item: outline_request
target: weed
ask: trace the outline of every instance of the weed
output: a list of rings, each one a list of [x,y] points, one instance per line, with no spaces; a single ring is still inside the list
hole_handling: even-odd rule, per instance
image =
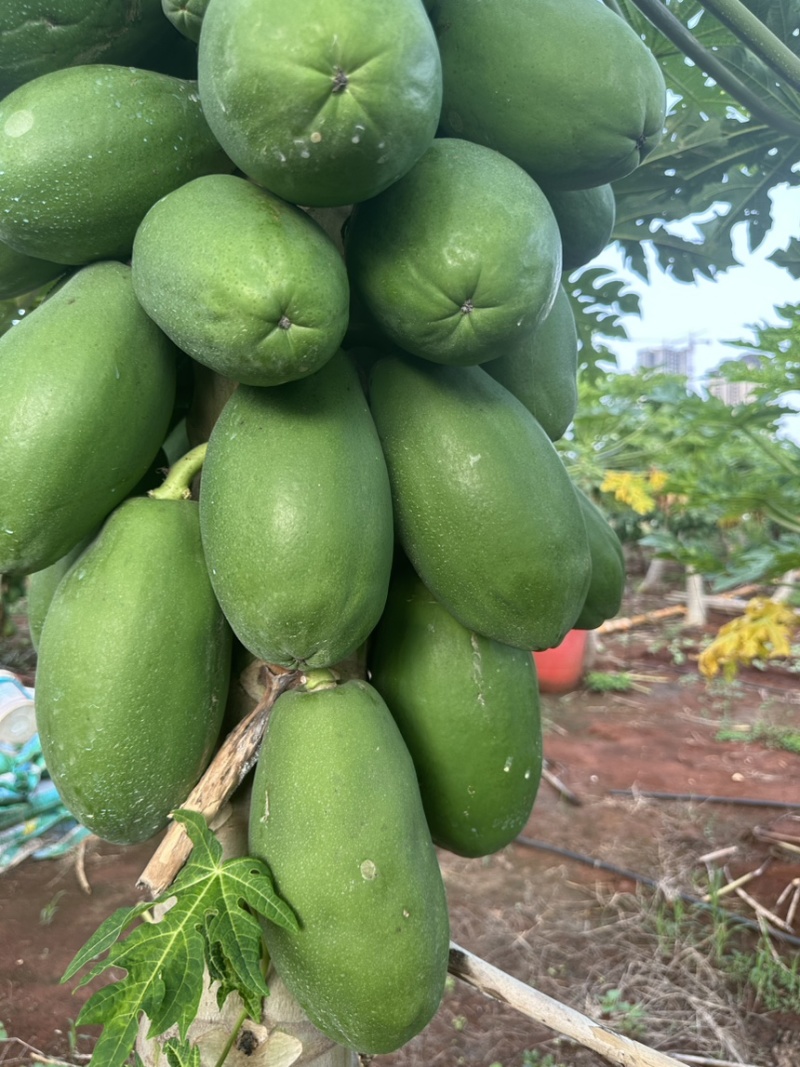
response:
[[[738,724],[720,727],[716,735],[716,740],[723,741],[760,742],[771,748],[782,749],[793,753],[800,754],[800,730],[785,727],[766,722],[758,722],[751,724]]]
[[[49,925],[53,920],[58,909],[58,905],[61,898],[64,894],[65,890],[60,890],[55,895],[40,911],[40,925]]]
[[[551,1052],[542,1053],[538,1050],[525,1050],[522,1055],[522,1067],[562,1067],[561,1064]]]
[[[8,1040],[8,1034],[4,1024],[0,1022],[0,1041],[4,1041]]]
[[[767,935],[762,935],[755,952],[732,951],[727,963],[729,972],[734,980],[753,990],[760,1006],[768,1012],[800,1014],[800,955],[795,954],[788,965],[776,952]]]
[[[600,1002],[600,1012],[602,1018],[608,1020],[612,1027],[622,1033],[632,1037],[642,1035],[645,1029],[644,1020],[645,1012],[643,1006],[639,1004],[635,1004],[623,999],[622,990],[618,988],[613,988],[606,991]]]

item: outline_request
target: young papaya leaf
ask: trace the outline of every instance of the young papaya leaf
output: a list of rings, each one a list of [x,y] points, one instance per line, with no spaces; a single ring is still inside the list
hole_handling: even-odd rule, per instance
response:
[[[201,1067],[201,1058],[199,1046],[177,1038],[171,1038],[165,1042],[163,1047],[165,1052],[169,1067]]]
[[[261,969],[262,945],[258,914],[291,930],[299,927],[291,908],[277,896],[268,867],[256,859],[238,858],[223,862],[221,846],[199,813],[178,810],[173,817],[184,825],[195,847],[188,863],[174,884],[152,904],[119,910],[106,921],[70,964],[69,977],[105,952],[105,957],[97,962],[83,984],[109,967],[125,970],[125,977],[100,988],[90,997],[79,1014],[77,1023],[104,1026],[93,1057],[94,1067],[123,1067],[133,1047],[142,1013],[150,1020],[148,1037],[155,1037],[176,1025],[182,1040],[196,1015],[204,984],[204,964],[209,960],[213,977],[221,978],[224,997],[236,990],[250,1011],[257,1013],[261,998],[269,993]],[[129,929],[148,907],[171,904],[157,923],[140,923]]]
[[[118,939],[123,931],[145,912],[151,909],[153,905],[147,901],[130,907],[123,907],[118,909],[104,921],[95,933],[74,957],[61,979],[61,983],[68,981],[91,960],[95,959],[110,948]]]

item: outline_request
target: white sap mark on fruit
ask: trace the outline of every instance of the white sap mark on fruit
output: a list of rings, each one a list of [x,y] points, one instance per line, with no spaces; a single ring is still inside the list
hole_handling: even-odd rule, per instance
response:
[[[261,822],[266,822],[269,816],[269,796],[267,791],[264,799],[264,811]]]
[[[482,456],[480,453],[476,455],[469,455],[468,459],[471,467],[473,467],[481,460]]]
[[[377,868],[375,864],[372,860],[367,859],[362,862],[360,866],[361,877],[366,880],[374,880],[377,876]]]
[[[310,158],[310,153],[307,149],[303,149],[300,153],[301,158],[307,159]]]
[[[471,786],[468,786],[467,789],[468,795],[473,796],[474,796],[476,792],[475,787]]]
[[[529,780],[531,776],[531,770],[527,769],[524,774],[524,778],[525,780]]]
[[[311,142],[317,144],[321,142],[322,138],[322,133],[318,131],[315,131],[311,133],[309,138]]]
[[[34,124],[34,115],[30,110],[24,109],[12,113],[5,122],[4,127],[4,133],[10,137],[18,137],[23,135],[30,131]]]
[[[118,381],[121,377],[119,369],[116,365],[115,367],[115,377]]]
[[[506,760],[503,768],[504,772],[508,773],[511,769],[513,764],[513,756],[509,756]]]
[[[404,908],[402,911],[402,915],[404,919],[405,917],[406,919],[410,917],[410,913],[408,909]]]

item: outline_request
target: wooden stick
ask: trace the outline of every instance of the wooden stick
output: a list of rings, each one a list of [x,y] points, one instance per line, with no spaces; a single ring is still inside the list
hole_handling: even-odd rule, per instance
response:
[[[272,706],[282,692],[299,684],[303,674],[265,663],[262,671],[265,688],[263,696],[255,708],[229,734],[199,782],[181,806],[201,813],[209,820],[217,814],[254,765]],[[192,844],[182,825],[173,821],[137,882],[137,886],[146,890],[154,900],[169,887],[191,853]]]
[[[674,617],[685,614],[686,609],[684,605],[676,605],[633,616],[611,619],[603,623],[597,628],[596,633],[603,634],[626,631],[640,625],[658,621],[665,618]]]
[[[718,898],[736,891],[742,886],[762,875],[769,864],[769,860],[767,860],[756,869],[746,873],[734,880],[730,880],[723,886],[713,892],[707,893],[700,898],[703,901],[708,903]]]
[[[673,1053],[673,1056],[683,1064],[694,1065],[700,1065],[700,1067],[754,1067],[754,1065],[747,1065],[736,1062],[690,1054]]]
[[[491,998],[507,1004],[524,1015],[598,1053],[610,1062],[625,1067],[682,1067],[679,1061],[622,1035],[516,979],[457,945],[451,942],[449,968],[450,973]]]
[[[542,768],[542,778],[558,793],[567,801],[575,806],[581,806],[583,802],[580,797],[576,794],[556,775],[550,771],[545,760],[545,763]]]

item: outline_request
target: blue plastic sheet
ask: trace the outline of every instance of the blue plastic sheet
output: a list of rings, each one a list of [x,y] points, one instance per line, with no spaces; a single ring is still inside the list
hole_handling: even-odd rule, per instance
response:
[[[63,804],[52,781],[48,775],[37,734],[24,744],[17,746],[0,743],[0,875],[28,858],[43,859],[61,856],[79,844],[91,832],[75,819]]]

